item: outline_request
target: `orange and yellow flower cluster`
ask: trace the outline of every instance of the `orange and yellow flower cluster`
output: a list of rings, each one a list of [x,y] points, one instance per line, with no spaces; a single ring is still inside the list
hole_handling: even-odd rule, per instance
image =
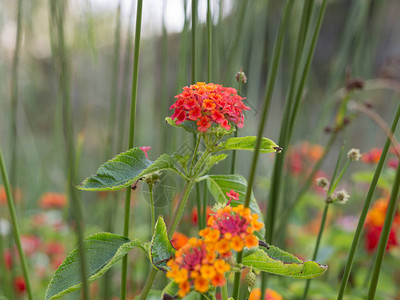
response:
[[[255,231],[259,231],[264,225],[258,221],[258,215],[251,213],[250,209],[240,205],[233,207],[228,205],[223,208],[219,209],[208,218],[207,227],[199,232],[202,239],[191,238],[186,245],[178,249],[175,255],[167,264],[170,269],[167,273],[167,277],[173,279],[179,286],[178,296],[182,298],[190,291],[193,286],[196,291],[203,293],[207,292],[211,286],[220,286],[224,285],[226,280],[224,274],[230,270],[230,266],[224,259],[232,255],[232,250],[239,252],[245,247],[251,248],[258,245],[258,239],[254,234]],[[231,190],[230,195],[234,198],[237,196]]]
[[[198,83],[183,88],[183,92],[174,97],[178,99],[169,109],[176,109],[171,117],[175,122],[178,125],[185,121],[195,121],[199,131],[205,133],[211,126],[214,123],[229,131],[231,127],[230,123],[234,123],[237,127],[242,128],[244,120],[243,111],[251,109],[242,103],[243,98],[237,94],[237,90],[233,88],[211,83],[197,82]]]
[[[188,244],[178,250],[175,255],[175,258],[170,260],[167,264],[170,269],[167,273],[167,277],[173,279],[179,286],[178,296],[182,298],[189,292],[193,285],[195,290],[201,293],[208,292],[210,284],[213,286],[221,286],[225,284],[225,278],[224,273],[230,270],[229,264],[217,256],[217,252],[203,240],[192,238],[188,240]]]
[[[207,224],[209,226],[199,232],[200,236],[202,236],[208,244],[213,245],[218,252],[223,256],[232,256],[231,250],[239,252],[243,250],[244,247],[250,248],[258,245],[258,239],[254,234],[255,231],[259,231],[264,225],[258,221],[258,214],[251,214],[250,208],[245,208],[242,204],[235,207],[227,206],[219,210],[209,218]]]

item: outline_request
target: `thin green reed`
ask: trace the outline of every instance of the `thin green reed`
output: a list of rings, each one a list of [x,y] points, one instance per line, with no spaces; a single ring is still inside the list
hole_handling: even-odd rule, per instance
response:
[[[123,66],[123,80],[120,100],[119,105],[117,132],[116,153],[123,151],[124,148],[126,120],[126,109],[129,96],[129,87],[131,72],[131,55],[133,43],[133,33],[132,29],[133,25],[133,13],[135,6],[135,1],[132,1],[131,6],[129,17],[129,22],[126,41],[125,52]]]
[[[240,3],[237,8],[239,15],[236,27],[234,40],[230,46],[229,53],[227,60],[225,61],[225,65],[223,68],[222,77],[221,77],[223,82],[224,82],[229,79],[233,69],[231,69],[235,67],[233,62],[236,57],[236,54],[239,47],[239,42],[242,35],[244,24],[245,17],[247,8],[250,1],[240,1]],[[225,55],[222,57],[226,57],[226,53]]]
[[[115,134],[116,119],[118,96],[118,79],[120,60],[121,31],[121,0],[117,6],[116,17],[116,24],[114,34],[113,61],[113,70],[112,74],[109,104],[108,129],[106,144],[106,159],[109,159],[112,155],[113,145],[117,137]],[[106,231],[112,232],[113,223],[114,205],[113,200],[118,201],[115,193],[107,196],[107,208],[105,211],[104,219]],[[110,299],[112,271],[106,273],[104,277],[103,294],[104,300]]]
[[[0,165],[1,173],[6,194],[7,200],[7,207],[8,207],[11,220],[13,228],[14,240],[17,247],[18,252],[22,267],[27,289],[28,297],[31,300],[33,300],[33,295],[29,275],[26,257],[24,252],[22,246],[20,238],[20,232],[14,201],[12,194],[9,180],[4,159],[2,150],[0,145]]]
[[[334,61],[332,70],[327,81],[328,85],[323,102],[324,104],[319,115],[319,119],[316,128],[319,132],[325,125],[333,108],[334,103],[332,102],[334,92],[338,87],[339,83],[344,80],[345,71],[349,63],[349,59],[354,59],[351,54],[353,50],[354,38],[366,29],[363,25],[363,20],[368,12],[371,1],[356,0],[351,2],[348,14],[346,18],[346,23],[339,43],[338,54]]]
[[[396,208],[398,197],[400,185],[400,163],[397,168],[395,179],[392,189],[386,213],[385,219],[380,238],[379,242],[375,261],[374,266],[372,272],[372,276],[369,287],[368,293],[367,300],[371,300],[375,299],[375,295],[378,283],[380,272],[388,241],[392,225],[396,212]]]
[[[315,247],[313,254],[312,260],[316,260],[318,253],[322,236],[323,231],[325,226],[329,206],[332,202],[331,196],[342,176],[349,165],[350,159],[347,160],[345,165],[342,169],[340,173],[338,178],[336,179],[341,159],[344,151],[344,147],[342,146],[331,180],[331,182],[326,196],[324,209],[318,234]],[[311,282],[311,279],[308,279],[304,290],[302,299],[305,300],[307,299],[307,297]]]
[[[326,10],[327,2],[328,1],[324,0],[321,5],[316,24],[312,33],[311,45],[305,55],[304,67],[301,71],[298,67],[304,65],[299,62],[295,62],[289,94],[285,105],[286,105],[281,125],[281,131],[279,139],[279,145],[285,149],[289,145],[291,136],[293,132],[294,124],[303,92],[306,79],[307,79],[309,70],[314,53],[317,39],[322,25],[322,21]],[[267,207],[266,218],[266,243],[272,243],[273,237],[275,220],[277,208],[281,191],[284,161],[286,152],[284,151],[282,155],[278,155],[274,165],[272,179],[272,186],[270,196],[270,200]],[[305,2],[303,10],[302,17],[297,44],[296,57],[303,62],[303,56],[305,40],[308,35],[310,21],[306,19],[311,17],[314,4],[313,0]],[[262,273],[262,298],[265,292],[267,275]]]
[[[111,81],[110,97],[109,108],[108,127],[108,131],[106,143],[106,147],[109,149],[106,152],[107,159],[111,156],[113,140],[114,140],[114,135],[116,120],[116,112],[118,96],[118,79],[120,59],[121,32],[121,1],[120,1],[117,8],[116,19],[116,23],[114,35],[113,58],[113,69]]]
[[[63,110],[63,124],[64,138],[66,149],[66,179],[68,192],[71,202],[71,207],[76,223],[76,228],[78,243],[81,276],[83,287],[83,299],[89,300],[89,293],[87,279],[87,264],[83,240],[84,232],[83,220],[82,205],[76,190],[73,185],[75,181],[76,171],[76,157],[72,119],[70,92],[70,73],[64,34],[64,22],[65,4],[54,0],[50,0],[50,5],[51,27],[56,29],[58,34],[51,34],[51,38],[58,42],[52,42],[54,52],[53,57],[58,67],[59,77],[59,84],[62,96]]]
[[[342,279],[338,297],[337,299],[339,300],[343,299],[346,288],[350,275],[355,256],[356,251],[361,238],[362,231],[371,202],[383,167],[391,144],[390,138],[387,138],[380,158],[378,163],[372,180],[359,218],[357,226],[349,253],[346,265]],[[399,105],[391,127],[391,132],[394,133],[400,118],[400,105]]]
[[[262,137],[267,118],[268,113],[273,92],[280,59],[286,29],[292,5],[290,0],[287,0],[285,5],[277,34],[272,57],[272,62],[270,66],[267,78],[267,90],[264,101],[262,113],[258,129],[257,138],[250,171],[246,193],[244,206],[249,208],[251,194],[256,172],[258,159]],[[238,298],[240,287],[240,278],[241,272],[235,273],[233,295],[234,300]],[[237,261],[240,265],[244,254],[240,251],[237,256]]]
[[[11,185],[15,187],[17,184],[17,134],[17,122],[18,100],[18,71],[20,51],[21,47],[22,25],[22,0],[18,0],[17,7],[17,30],[16,34],[15,47],[13,57],[11,73],[11,128],[10,136],[11,142],[10,141],[11,151],[11,160],[10,177]]]
[[[129,140],[128,147],[132,148],[134,144],[135,123],[136,117],[136,107],[137,97],[138,79],[139,61],[139,57],[141,34],[142,16],[142,12],[143,0],[138,0],[137,4],[136,19],[135,41],[134,54],[132,84],[130,111],[129,134]],[[130,213],[131,187],[127,187],[125,197],[124,220],[124,224],[123,235],[128,237],[129,233]],[[128,258],[129,257],[125,256],[122,261],[121,280],[121,295],[120,299],[125,300],[126,298],[127,276]]]
[[[192,23],[191,34],[192,38],[191,45],[192,46],[191,53],[191,63],[192,61],[191,70],[191,79],[192,83],[196,83],[196,71],[197,73],[196,66],[196,46],[197,18],[197,9],[198,4],[197,0],[192,0],[192,14],[191,19]]]

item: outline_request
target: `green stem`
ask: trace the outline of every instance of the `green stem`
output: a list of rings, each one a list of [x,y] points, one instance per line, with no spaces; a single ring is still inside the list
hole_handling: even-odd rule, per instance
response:
[[[222,296],[222,300],[228,300],[228,294],[227,281],[221,288]]]
[[[347,168],[350,163],[350,160],[347,160],[344,166],[334,182],[332,182],[328,191],[328,195],[331,195],[335,190],[341,179],[345,172]]]
[[[286,105],[284,115],[282,120],[280,137],[279,140],[280,146],[284,148],[289,145],[295,119],[298,112],[298,108],[304,88],[305,82],[308,76],[309,69],[322,23],[323,17],[326,10],[327,0],[323,0],[316,25],[314,29],[312,40],[302,74],[301,75],[301,80],[297,88],[297,94],[295,91],[297,84],[297,68],[301,65],[300,62],[295,62],[295,66],[292,79],[296,81],[291,84],[290,93],[285,105]],[[272,243],[273,237],[276,212],[280,196],[284,163],[285,157],[285,152],[280,155],[277,158],[274,165],[272,179],[272,187],[270,195],[270,200],[267,207],[266,222],[266,243]],[[300,38],[303,34],[303,39],[307,38],[308,29],[310,21],[306,19],[311,17],[311,12],[305,11],[303,14],[304,18],[301,22],[305,22],[304,33],[300,33],[299,36],[296,57],[301,58],[302,56],[305,41]],[[266,283],[267,273],[262,273],[262,296],[263,298],[267,284]],[[314,1],[310,0],[309,4],[312,11]],[[294,97],[290,95],[296,95]]]
[[[152,233],[155,227],[155,209],[154,205],[153,188],[153,184],[148,184],[149,191],[150,197],[151,215],[151,231]]]
[[[23,250],[20,238],[20,231],[17,219],[16,211],[14,202],[7,173],[2,151],[1,146],[0,145],[0,165],[1,173],[7,198],[7,206],[8,206],[13,228],[14,239],[16,244],[20,259],[26,284],[28,296],[29,299],[32,300],[33,296],[29,276],[26,258]],[[3,257],[0,258],[3,259]]]
[[[320,227],[318,235],[317,240],[314,251],[312,260],[316,260],[319,248],[322,235],[326,221],[328,209],[330,203],[328,202],[326,202],[324,210]],[[305,300],[307,297],[308,291],[310,286],[311,280],[309,280],[311,279],[307,280],[306,286],[304,291],[303,298],[301,299]]]
[[[59,84],[62,96],[63,129],[64,141],[66,149],[66,181],[69,195],[71,202],[71,208],[76,224],[76,229],[79,253],[79,261],[81,275],[83,295],[83,299],[89,300],[89,292],[87,278],[87,264],[84,241],[84,231],[82,205],[76,190],[73,185],[75,181],[76,171],[76,152],[74,144],[74,137],[71,108],[70,89],[70,76],[68,60],[65,44],[64,29],[64,20],[65,8],[63,3],[54,0],[50,0],[51,27],[58,31],[50,35],[52,39],[57,38],[57,43],[52,41],[53,47],[53,56],[59,69]]]
[[[372,277],[370,283],[368,293],[367,300],[374,300],[381,268],[387,245],[392,225],[396,212],[396,207],[400,184],[400,163],[397,168],[395,180],[391,192],[385,219],[380,238],[377,251],[377,255],[372,273]]]
[[[18,69],[19,61],[22,30],[22,0],[18,0],[17,15],[17,25],[16,40],[11,73],[11,136],[11,158],[10,179],[12,186],[16,187],[17,167],[17,122],[18,100]]]
[[[134,54],[133,69],[132,84],[131,99],[129,135],[129,148],[132,148],[134,144],[134,135],[135,129],[136,111],[137,93],[138,83],[139,57],[141,34],[142,12],[143,0],[138,0],[137,5],[136,21],[135,40]],[[124,222],[124,228],[123,235],[128,237],[129,233],[130,211],[131,189],[129,186],[126,191],[125,201]],[[127,277],[128,257],[127,255],[122,259],[121,282],[121,295],[120,299],[125,300],[126,298]]]
[[[181,198],[175,213],[173,217],[173,222],[170,228],[169,227],[168,235],[169,239],[171,239],[177,227],[182,216],[183,211],[190,194],[191,190],[196,182],[193,180],[189,180],[188,182],[187,180],[184,188],[184,192]],[[143,288],[143,291],[140,297],[140,300],[145,300],[151,288],[156,277],[157,271],[157,269],[153,268],[152,268],[146,280],[145,285]]]
[[[351,271],[355,256],[356,251],[359,243],[366,218],[379,178],[391,144],[390,138],[387,138],[380,159],[378,163],[372,180],[369,188],[363,208],[361,213],[359,219],[347,261],[344,273],[342,279],[340,289],[338,296],[338,300],[343,299],[347,284]],[[394,133],[396,129],[398,122],[400,118],[400,105],[399,105],[391,127],[391,132]]]
[[[192,180],[188,180],[185,185],[184,192],[181,198],[177,208],[173,217],[173,222],[170,228],[169,227],[168,235],[170,239],[171,239],[179,223],[183,213],[183,211],[185,207],[191,191],[196,181]]]
[[[196,161],[197,153],[199,148],[201,137],[202,136],[198,134],[195,140],[195,146],[192,158],[191,163],[189,170],[189,174],[191,174],[195,163]]]
[[[196,83],[196,40],[197,12],[197,0],[192,0],[192,17],[191,15],[192,23],[192,56],[191,60],[192,64],[191,71],[191,79],[192,83]]]
[[[145,287],[144,285],[143,290],[140,296],[140,299],[138,300],[146,300],[148,294],[156,277],[157,273],[158,270],[156,268],[152,267],[150,272],[146,280]]]
[[[211,82],[212,78],[212,26],[211,9],[211,5],[210,0],[207,0],[207,36],[208,44],[207,42],[208,57],[208,61],[207,78],[208,82]]]
[[[275,81],[281,55],[285,32],[291,9],[292,5],[291,1],[286,1],[284,11],[278,31],[272,57],[272,62],[268,74],[267,90],[264,101],[263,109],[260,122],[259,124],[257,138],[249,177],[244,204],[245,207],[249,207],[252,189],[255,177],[260,149],[264,129],[275,84]],[[239,293],[241,272],[236,272],[234,277],[233,298],[237,300]],[[242,251],[237,256],[237,263],[242,263]]]

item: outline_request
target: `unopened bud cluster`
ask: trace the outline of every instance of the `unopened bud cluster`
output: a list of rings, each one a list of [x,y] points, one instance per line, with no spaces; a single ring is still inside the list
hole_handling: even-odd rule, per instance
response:
[[[246,84],[247,82],[247,78],[244,72],[242,71],[238,72],[237,71],[236,78],[237,82],[240,82]]]

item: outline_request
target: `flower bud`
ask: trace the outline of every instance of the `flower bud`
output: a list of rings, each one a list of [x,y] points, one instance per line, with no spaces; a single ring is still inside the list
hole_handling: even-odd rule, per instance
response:
[[[359,161],[361,157],[360,151],[361,150],[357,149],[354,148],[350,150],[347,155],[349,160],[354,161]]]
[[[329,184],[329,180],[326,178],[324,177],[320,177],[316,179],[316,182],[317,186],[323,188],[327,188],[327,187]]]
[[[345,190],[341,190],[334,193],[333,197],[338,203],[342,204],[346,203],[349,199],[350,196],[349,195]]]
[[[249,271],[246,276],[245,282],[249,289],[249,291],[253,288],[256,282],[256,274],[251,271]]]
[[[242,71],[238,72],[237,71],[236,78],[237,82],[240,82],[244,84],[247,83],[247,78],[244,72]]]

